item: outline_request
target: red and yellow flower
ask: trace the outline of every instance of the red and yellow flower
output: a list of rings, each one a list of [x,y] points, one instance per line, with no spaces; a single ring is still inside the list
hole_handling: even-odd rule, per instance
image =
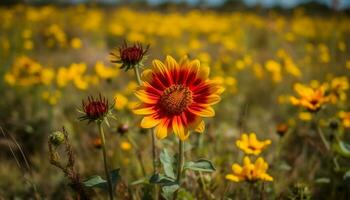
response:
[[[148,69],[143,72],[141,77],[143,84],[136,90],[136,95],[142,103],[134,110],[134,114],[145,115],[140,124],[142,128],[151,128],[155,127],[155,133],[159,139],[167,138],[168,133],[174,132],[176,136],[185,141],[189,135],[189,131],[194,130],[198,132],[203,132],[205,127],[202,117],[213,117],[216,113],[211,106],[219,102],[221,98],[219,96],[224,90],[219,83],[208,79],[209,71],[209,67],[201,67],[199,60],[188,60],[185,56],[179,63],[168,55],[164,63],[158,60],[154,60],[152,64],[152,69]]]

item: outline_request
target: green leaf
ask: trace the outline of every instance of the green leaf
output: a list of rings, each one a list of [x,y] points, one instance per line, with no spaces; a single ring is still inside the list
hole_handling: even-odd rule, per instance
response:
[[[195,171],[212,172],[214,172],[216,170],[214,166],[211,162],[211,161],[203,159],[200,159],[196,161],[195,162],[191,161],[185,163],[184,169],[187,169]]]
[[[96,175],[89,177],[87,180],[83,181],[83,184],[85,187],[98,188],[106,190],[108,190],[108,186],[107,181],[100,177],[101,176]],[[117,183],[120,179],[119,170],[121,169],[115,169],[110,172],[110,175],[112,184],[112,188],[114,189]]]
[[[314,181],[317,183],[322,184],[328,184],[332,181],[330,179],[326,177],[321,177],[323,178],[318,178]]]
[[[168,186],[177,184],[175,179],[165,176],[161,174],[156,174],[152,175],[149,181],[151,183],[155,184],[159,184],[163,186]]]
[[[175,179],[175,175],[173,167],[173,164],[175,161],[172,155],[171,156],[165,147],[160,154],[160,160],[163,166],[165,173],[165,175],[171,178]]]
[[[84,186],[89,187],[96,188],[107,189],[107,184],[106,180],[102,179],[100,176],[96,175],[94,176],[92,176],[87,179],[88,180],[83,181]]]
[[[349,170],[345,172],[343,178],[345,180],[350,180],[350,170]]]
[[[149,182],[149,178],[145,178],[147,177],[143,178],[142,178],[138,180],[131,182],[130,185],[135,185],[148,183]]]
[[[178,184],[174,184],[176,185],[164,186],[162,188],[162,194],[164,198],[168,200],[173,199],[174,192],[178,190],[179,189],[179,185]]]
[[[335,143],[333,147],[334,150],[339,154],[345,157],[350,157],[350,145],[348,144],[343,141],[338,141],[340,142]]]

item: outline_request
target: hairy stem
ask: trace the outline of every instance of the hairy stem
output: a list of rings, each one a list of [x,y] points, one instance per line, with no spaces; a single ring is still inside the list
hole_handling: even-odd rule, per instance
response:
[[[133,67],[134,69],[137,81],[139,85],[142,85],[140,73],[139,69],[139,65],[136,65]]]
[[[108,187],[109,195],[110,200],[113,200],[113,191],[111,178],[109,172],[107,161],[106,148],[105,142],[105,138],[103,129],[102,124],[101,122],[98,122],[99,131],[102,145],[103,158],[104,162],[105,174],[107,179],[107,183]]]
[[[177,170],[177,182],[179,185],[180,187],[182,178],[184,163],[185,159],[184,152],[184,143],[180,138],[179,141],[179,154]],[[177,198],[178,190],[177,190],[174,195],[174,200]]]

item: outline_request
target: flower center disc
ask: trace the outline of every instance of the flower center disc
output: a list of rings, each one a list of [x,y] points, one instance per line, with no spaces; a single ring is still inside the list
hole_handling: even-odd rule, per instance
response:
[[[192,102],[192,92],[188,87],[181,85],[173,85],[164,90],[164,91],[160,99],[160,107],[169,114],[173,115],[177,115],[183,112]]]

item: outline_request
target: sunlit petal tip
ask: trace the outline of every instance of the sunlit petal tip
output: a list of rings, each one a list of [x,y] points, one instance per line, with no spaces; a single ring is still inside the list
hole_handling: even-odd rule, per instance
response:
[[[143,118],[141,122],[141,127],[144,128],[152,128],[159,124],[161,120],[159,119],[154,119],[154,118],[150,116],[147,116]]]
[[[156,112],[152,107],[144,107],[142,108],[137,108],[132,110],[133,113],[137,115],[148,115],[152,114]]]
[[[224,177],[228,180],[230,180],[235,182],[239,182],[239,178],[237,176],[230,174],[229,174]]]
[[[205,130],[205,124],[203,120],[199,123],[199,124],[195,129],[195,131],[199,133],[203,133]]]

